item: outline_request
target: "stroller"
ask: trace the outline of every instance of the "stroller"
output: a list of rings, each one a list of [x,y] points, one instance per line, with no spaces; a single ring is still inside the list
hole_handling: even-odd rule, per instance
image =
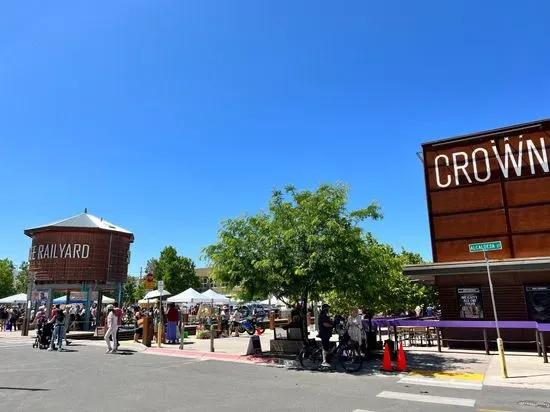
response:
[[[38,326],[36,338],[33,344],[33,348],[47,349],[50,345],[53,333],[54,324],[52,322],[43,323]]]

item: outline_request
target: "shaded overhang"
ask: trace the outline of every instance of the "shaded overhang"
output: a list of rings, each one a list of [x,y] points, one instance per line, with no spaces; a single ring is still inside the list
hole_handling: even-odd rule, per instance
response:
[[[446,263],[430,263],[411,265],[406,265],[403,270],[403,274],[409,277],[413,281],[419,281],[425,283],[433,283],[436,276],[468,275],[483,274],[487,273],[486,263],[483,259],[479,261],[456,262]],[[516,259],[490,260],[490,265],[491,273],[501,273],[531,271],[550,271],[550,257],[538,257],[536,258]]]

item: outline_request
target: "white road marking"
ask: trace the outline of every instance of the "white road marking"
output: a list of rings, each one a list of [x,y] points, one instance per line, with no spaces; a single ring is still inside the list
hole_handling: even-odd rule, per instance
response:
[[[377,397],[389,399],[395,399],[408,401],[412,401],[436,404],[444,404],[449,405],[470,407],[474,407],[476,401],[475,399],[461,398],[446,397],[429,395],[405,393],[389,391],[383,391],[377,395]]]
[[[419,378],[405,377],[398,381],[398,383],[405,384],[419,385],[450,388],[461,389],[478,390],[482,390],[484,384],[476,382],[464,382],[448,380],[444,380],[432,378]]]
[[[375,411],[371,411],[362,409],[357,409],[352,412],[373,412]]]

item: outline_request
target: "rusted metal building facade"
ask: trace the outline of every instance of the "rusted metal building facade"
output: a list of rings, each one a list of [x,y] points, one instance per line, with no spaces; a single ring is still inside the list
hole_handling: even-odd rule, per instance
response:
[[[49,290],[50,299],[52,290],[103,292],[107,291],[119,295],[122,285],[126,281],[130,256],[130,246],[134,239],[134,235],[129,231],[90,214],[86,212],[57,222],[25,230],[24,233],[32,239],[32,243],[29,253],[29,260],[30,272],[35,276],[34,288],[38,290]]]
[[[405,274],[438,286],[443,319],[451,320],[468,319],[494,320],[483,255],[469,252],[469,244],[492,241],[502,241],[502,250],[488,253],[493,266],[496,305],[501,320],[536,320],[540,322],[550,322],[550,173],[548,160],[550,156],[550,120],[542,120],[423,144],[422,149],[433,259],[434,264],[407,266]],[[502,330],[503,340],[511,342],[530,342],[534,340],[533,332],[525,330]],[[445,330],[445,337],[478,340],[480,331],[467,329],[460,331]]]

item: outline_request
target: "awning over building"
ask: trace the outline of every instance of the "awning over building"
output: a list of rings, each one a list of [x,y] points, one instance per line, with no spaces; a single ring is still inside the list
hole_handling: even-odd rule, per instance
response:
[[[450,263],[431,263],[412,265],[406,265],[403,270],[404,275],[412,278],[412,280],[417,280],[429,283],[434,280],[435,276],[460,275],[481,274],[486,273],[486,262],[482,260],[480,261],[454,262]],[[490,260],[491,273],[499,273],[529,271],[550,271],[550,257],[541,257],[539,258],[513,259],[495,260]]]

